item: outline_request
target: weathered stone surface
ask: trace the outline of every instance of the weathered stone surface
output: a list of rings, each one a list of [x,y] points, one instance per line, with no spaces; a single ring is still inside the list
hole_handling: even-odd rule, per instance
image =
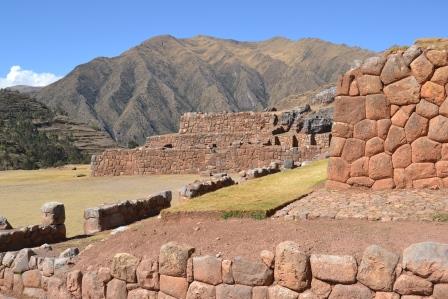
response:
[[[213,256],[202,256],[200,257],[194,257],[193,259],[194,279],[198,281],[213,285],[216,285],[222,283],[222,270],[221,268],[222,260],[217,258]]]
[[[157,299],[157,295],[154,291],[150,291],[145,289],[133,289],[135,290],[130,290],[128,293],[128,299]]]
[[[431,50],[426,53],[427,58],[436,66],[438,67],[443,66],[448,64],[448,56],[446,51],[444,50]]]
[[[391,291],[392,289],[395,278],[395,269],[399,260],[399,256],[377,245],[371,245],[364,251],[357,277],[358,281],[376,291]]]
[[[357,187],[366,187],[370,188],[375,182],[374,180],[370,178],[365,176],[360,176],[362,177],[351,177],[347,180],[347,184]]]
[[[149,258],[144,258],[140,263],[137,268],[136,273],[138,282],[140,286],[146,289],[155,290],[159,289],[159,282],[158,261],[153,260]]]
[[[295,243],[290,241],[286,241],[277,245],[275,256],[275,272],[274,270],[275,280],[278,285],[286,287],[293,290],[300,291],[306,289],[309,285],[310,268],[308,256],[300,250],[299,246]]]
[[[359,94],[359,90],[358,85],[356,80],[355,80],[351,82],[349,90],[349,95],[352,96],[358,96]]]
[[[424,277],[433,282],[448,282],[448,245],[432,242],[423,242],[414,244],[406,248],[403,253],[403,268],[404,268],[422,277]]]
[[[420,85],[415,78],[415,77],[411,76],[394,83],[384,87],[384,93],[387,98],[391,104],[401,105],[414,104],[418,104],[420,97]]]
[[[385,153],[380,153],[370,158],[369,165],[369,177],[375,180],[386,178],[390,178],[393,176],[393,172],[392,161],[391,156]]]
[[[411,143],[412,142],[418,138],[427,134],[428,130],[428,120],[424,117],[423,117],[416,113],[413,113],[407,122],[405,126],[405,133],[407,142]]]
[[[319,298],[328,298],[329,294],[330,294],[332,289],[331,285],[325,282],[315,278],[313,278],[311,284],[311,290],[313,294]]]
[[[76,298],[81,298],[82,294],[82,272],[79,270],[73,270],[67,273],[66,285],[67,289],[67,291],[71,293],[70,294]]]
[[[98,279],[98,276],[96,272],[85,272],[82,278],[82,298],[87,298],[91,299],[96,298],[100,299],[105,298],[105,287],[103,283]]]
[[[389,130],[387,137],[385,140],[384,145],[385,149],[387,152],[392,153],[401,145],[405,144],[407,140],[406,141],[406,136],[405,129],[392,125]]]
[[[53,225],[64,224],[65,220],[65,209],[64,204],[57,202],[49,202],[44,204],[41,208],[42,216],[42,224],[45,225]]]
[[[310,260],[311,266],[311,270],[313,277],[317,278],[324,281],[328,281],[334,283],[340,283],[347,284],[354,283],[356,280],[357,267],[356,260],[351,256],[320,255],[311,255]]]
[[[361,95],[376,94],[380,93],[382,89],[382,83],[379,77],[380,76],[370,75],[364,75],[357,78],[357,83],[359,91]]]
[[[341,158],[348,162],[351,162],[356,160],[364,156],[365,152],[365,141],[359,139],[353,138],[348,138],[345,143],[344,146],[342,153]]]
[[[113,279],[107,284],[107,288],[106,299],[127,299],[127,295],[126,282],[122,280],[117,279]]]
[[[115,278],[123,280],[127,282],[131,282],[132,283],[137,282],[136,271],[139,261],[139,259],[129,254],[125,253],[119,253],[114,256],[112,263],[111,271],[111,275]]]
[[[252,289],[252,299],[268,299],[268,287],[266,286],[257,286]]]
[[[29,266],[30,256],[35,255],[34,251],[28,248],[24,249],[20,250],[15,258],[12,269],[13,269],[14,273],[20,274],[28,270],[29,270]]]
[[[42,272],[44,276],[48,277],[53,275],[54,271],[54,258],[44,258],[44,259],[42,263]]]
[[[351,125],[346,123],[338,122],[334,122],[332,128],[332,133],[333,137],[336,137],[349,138],[353,137],[353,125]]]
[[[222,263],[222,277],[223,283],[228,284],[233,284],[234,282],[232,270],[232,261],[230,260],[223,260]]]
[[[216,297],[216,291],[215,286],[210,285],[202,282],[194,281],[194,282],[190,284],[187,294],[186,299],[215,299]]]
[[[194,252],[194,248],[190,246],[173,242],[165,244],[161,247],[159,257],[159,270],[160,274],[174,276],[179,276],[186,277],[186,273],[187,263],[189,256]]]
[[[350,185],[345,183],[340,182],[328,179],[327,180],[325,184],[325,187],[330,190],[346,190],[350,188]]]
[[[383,56],[378,56],[374,57],[371,57],[366,59],[361,66],[360,69],[363,74],[375,75],[377,76],[381,74],[381,71],[383,67],[386,62],[386,58]]]
[[[8,221],[4,216],[0,216],[0,230],[7,230],[12,229],[12,227]]]
[[[267,267],[264,263],[250,261],[246,259],[240,257],[236,257],[233,261],[232,267],[233,277],[236,284],[239,284],[251,286],[266,286],[271,284],[273,280],[273,271]]]
[[[347,163],[344,159],[336,157],[332,157],[329,159],[328,172],[328,176],[329,180],[333,180],[339,182],[345,183],[349,177],[350,173],[350,164]]]
[[[164,292],[165,294],[169,295],[178,299],[182,299],[186,297],[187,292],[189,286],[186,278],[182,277],[176,277],[164,275],[160,275],[160,291]]]
[[[361,121],[354,125],[354,138],[360,139],[363,140],[368,140],[376,136],[377,136],[377,130],[376,121],[368,119],[366,119]]]
[[[405,169],[406,174],[411,180],[415,180],[433,177],[436,175],[436,171],[434,163],[413,163]]]
[[[407,188],[412,188],[412,181],[406,174],[405,169],[400,168],[396,168],[395,170],[394,168],[394,179],[395,187],[400,189]]]
[[[371,290],[365,286],[361,284],[346,285],[338,284],[334,286],[329,298],[330,299],[369,299],[373,298],[373,294]]]
[[[431,79],[431,81],[435,83],[443,86],[448,83],[448,66],[437,68],[433,75]]]
[[[448,297],[448,284],[437,284],[435,285],[434,285],[432,297],[435,299],[447,299]]]
[[[421,91],[421,96],[430,102],[440,106],[444,100],[446,95],[444,86],[435,83],[430,81],[428,81],[422,86]]]
[[[440,142],[448,142],[448,118],[440,115],[430,120],[428,133],[428,137],[432,139],[433,140]]]
[[[339,122],[350,124],[354,124],[361,120],[365,118],[366,114],[365,103],[365,96],[352,97],[344,96],[340,96],[335,98],[334,121]]]
[[[393,125],[401,127],[404,127],[409,117],[402,109],[400,109],[395,113],[391,119]]]
[[[393,116],[400,108],[400,106],[396,105],[391,105],[390,108],[390,116]]]
[[[409,65],[410,65],[413,60],[419,56],[422,52],[421,48],[415,45],[413,45],[407,49],[406,50],[403,54],[403,58],[406,64]]]
[[[155,298],[160,299],[178,299],[174,297],[164,293],[160,291],[160,292],[157,293],[157,297]]]
[[[36,270],[31,270],[27,271],[22,274],[22,279],[24,287],[37,288],[39,288],[41,283],[41,278],[42,276],[39,270],[35,269]]]
[[[439,178],[443,178],[448,177],[448,161],[439,161],[435,163],[436,171],[437,175]]]
[[[366,110],[366,118],[369,119],[376,120],[388,118],[390,115],[390,106],[388,101],[386,97],[382,94],[373,94],[371,95],[367,95],[366,98],[365,102]]]
[[[39,288],[33,288],[25,287],[23,290],[23,295],[27,297],[28,298],[45,299],[47,298],[47,294],[46,293],[43,289]],[[5,297],[6,299],[8,298],[6,297]]]
[[[330,156],[335,157],[340,157],[342,153],[346,138],[336,137],[332,137],[329,152],[330,152]]]
[[[376,180],[372,186],[372,190],[389,190],[394,188],[395,186],[394,180],[391,178],[388,178],[384,179]]]
[[[287,288],[283,287],[279,285],[277,285],[269,287],[268,292],[268,298],[271,299],[297,299],[299,294]]]
[[[420,277],[410,274],[405,274],[400,275],[395,282],[394,287],[393,286],[394,291],[402,295],[431,295],[433,290],[432,283]]]
[[[217,286],[216,287],[216,299],[252,299],[252,288],[248,286],[242,285],[235,285],[221,284]]]
[[[370,157],[376,154],[380,153],[384,151],[384,140],[378,137],[374,137],[366,142],[365,152],[365,156]]]
[[[413,182],[413,187],[416,189],[430,188],[431,189],[439,189],[443,187],[443,183],[442,179],[435,177],[431,178],[430,178],[415,180]]]
[[[378,137],[384,140],[387,138],[387,135],[389,131],[389,129],[391,125],[391,120],[389,119],[382,119],[377,121],[378,135]]]
[[[407,144],[405,144],[401,146],[393,153],[392,158],[392,163],[394,168],[405,168],[411,164],[412,162],[412,158],[411,145]]]
[[[393,54],[388,56],[387,60],[382,70],[380,78],[384,84],[389,84],[393,82],[401,79],[408,76],[411,72],[411,71],[406,62],[403,58],[402,54],[398,53],[399,54]]]
[[[275,259],[275,255],[272,251],[266,250],[262,250],[260,254],[260,257],[262,261],[267,267],[272,268],[274,267]]]
[[[440,143],[433,141],[426,137],[420,137],[411,144],[412,148],[412,162],[435,162],[441,159],[441,147]]]
[[[98,278],[99,280],[105,284],[107,284],[111,279],[112,281],[112,276],[110,268],[106,267],[100,267],[97,272]]]
[[[338,81],[336,85],[336,95],[339,96],[344,95],[348,95],[351,83],[355,78],[355,76],[351,74],[344,74],[338,78]]]
[[[400,295],[396,293],[392,292],[376,292],[374,299],[400,299]]]
[[[351,164],[350,171],[350,176],[353,177],[357,177],[368,176],[368,172],[369,158],[367,157],[363,157],[355,161]]]
[[[422,99],[417,105],[416,108],[416,113],[428,119],[430,119],[436,116],[439,112],[439,107],[436,105],[427,101]]]
[[[428,60],[424,54],[422,54],[414,60],[410,65],[412,71],[412,75],[416,78],[419,83],[422,83],[428,80],[431,76],[434,70],[434,67],[432,63]]]
[[[439,110],[439,114],[443,116],[448,117],[448,100],[446,100],[440,105]]]

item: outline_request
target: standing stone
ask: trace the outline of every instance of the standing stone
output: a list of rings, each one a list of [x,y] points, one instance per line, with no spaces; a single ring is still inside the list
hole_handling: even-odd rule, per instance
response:
[[[409,75],[411,71],[406,62],[403,58],[403,54],[397,53],[399,54],[393,54],[389,55],[385,64],[382,70],[380,77],[384,84],[389,84],[393,82],[403,78]]]
[[[65,220],[65,209],[64,204],[57,202],[49,202],[44,204],[41,208],[42,216],[42,224],[45,225],[57,225],[64,224]]]
[[[107,288],[106,299],[127,299],[127,295],[126,282],[122,280],[118,279],[113,279],[107,284]]]
[[[222,260],[217,258],[213,256],[202,256],[200,257],[193,257],[194,280],[195,280],[209,284],[216,285],[222,283],[222,270],[221,266],[222,264]]]
[[[310,278],[310,268],[308,256],[302,252],[297,244],[291,241],[286,241],[281,243],[276,247],[275,260],[275,272],[274,270],[275,280],[279,286],[283,286],[296,291],[302,291],[308,287],[310,283],[309,276]]]
[[[270,285],[273,280],[273,271],[267,267],[264,263],[258,262],[254,262],[244,259],[240,257],[236,257],[233,261],[232,267],[233,277],[236,284],[239,284],[251,286],[263,286]]]
[[[399,260],[399,256],[376,245],[371,245],[364,252],[357,276],[358,281],[367,286],[371,289],[377,291],[391,291],[392,289],[395,278],[395,269]]]
[[[432,283],[420,277],[416,276],[412,274],[402,274],[396,279],[393,289],[394,291],[402,295],[432,295],[433,287]]]
[[[173,242],[162,245],[159,256],[159,270],[160,274],[173,276],[186,277],[187,262],[189,258],[194,251],[194,248],[190,246]]]
[[[311,255],[310,259],[312,276],[321,280],[336,283],[350,284],[356,281],[357,266],[356,261],[352,256],[319,255]]]
[[[415,78],[415,77],[411,76],[394,83],[384,87],[384,93],[387,98],[391,104],[401,105],[416,104],[420,101],[420,85]],[[336,113],[336,106],[335,111]]]
[[[187,294],[186,299],[215,299],[216,297],[216,287],[202,282],[194,281],[194,282],[190,284]]]
[[[137,282],[136,271],[139,261],[139,259],[129,254],[125,253],[119,253],[114,256],[112,263],[111,273],[113,277],[128,282],[133,283]]]

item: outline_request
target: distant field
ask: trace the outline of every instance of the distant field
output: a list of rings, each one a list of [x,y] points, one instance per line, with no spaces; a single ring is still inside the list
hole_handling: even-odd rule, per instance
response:
[[[247,216],[254,218],[263,218],[267,216],[269,212],[306,194],[313,190],[314,186],[325,181],[328,160],[321,160],[293,170],[284,171],[279,173],[248,181],[242,184],[229,187],[192,199],[184,203],[161,212],[164,214],[184,212],[220,212],[224,218]]]
[[[92,207],[105,202],[115,202],[121,200],[134,199],[165,190],[174,190],[176,195],[180,187],[197,179],[197,175],[164,175],[142,176],[102,177],[90,177],[90,165],[73,165],[60,168],[26,171],[19,170],[9,171],[0,171],[0,215],[5,216],[14,227],[40,223],[40,208],[43,203],[51,201],[58,201],[64,203],[66,208],[66,220],[67,232],[69,236],[81,234],[83,230],[83,210],[88,207]],[[80,178],[76,175],[86,175]],[[76,166],[76,170],[71,169]]]

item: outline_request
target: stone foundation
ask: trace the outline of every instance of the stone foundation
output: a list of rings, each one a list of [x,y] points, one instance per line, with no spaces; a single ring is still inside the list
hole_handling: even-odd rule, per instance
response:
[[[328,174],[330,188],[347,188],[351,186],[360,186],[377,190],[397,188],[435,188],[448,187],[448,102],[447,98],[448,84],[448,52],[444,50],[435,50],[414,46],[404,51],[399,51],[386,56],[369,58],[359,68],[350,71],[339,81],[335,103],[334,117]]]
[[[172,242],[162,246],[158,258],[136,257],[126,253],[119,253],[114,256],[109,267],[91,268],[85,272],[64,267],[57,269],[55,259],[45,259],[33,258],[33,252],[29,250],[25,252],[1,254],[2,267],[0,273],[0,292],[19,296],[24,295],[34,298],[103,298],[126,299],[149,298],[186,299],[226,299],[230,298],[253,299],[365,298],[371,299],[394,298],[423,298],[446,299],[448,295],[448,245],[430,242],[414,244],[405,249],[401,255],[375,245],[369,246],[358,261],[353,256],[345,255],[307,254],[294,242],[286,241],[277,245],[275,252],[265,250],[261,252],[259,260],[255,261],[239,257],[229,260],[211,256],[195,256],[193,247]]]
[[[92,176],[121,175],[176,174],[199,173],[203,171],[223,172],[236,171],[267,166],[273,161],[292,160],[296,162],[314,159],[327,152],[331,137],[327,125],[324,121],[321,128],[319,125],[307,126],[303,124],[313,122],[304,118],[302,109],[293,111],[256,113],[252,112],[230,113],[188,113],[181,117],[179,133],[149,137],[146,144],[142,147],[130,150],[109,150],[100,155],[92,157]],[[309,126],[313,128],[313,133],[308,134]]]
[[[196,181],[192,183],[188,184],[181,188],[179,194],[181,199],[189,199],[203,195],[208,193],[213,192],[222,188],[230,186],[235,184],[235,181],[231,177],[224,173],[221,176],[217,175],[212,178],[206,180]]]

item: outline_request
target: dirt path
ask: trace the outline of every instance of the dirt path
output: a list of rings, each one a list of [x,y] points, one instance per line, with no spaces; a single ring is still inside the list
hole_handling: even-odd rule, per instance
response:
[[[448,243],[448,223],[402,222],[374,222],[363,220],[318,220],[286,221],[282,219],[253,220],[249,219],[212,220],[202,219],[184,219],[164,221],[152,217],[131,227],[127,232],[112,236],[102,242],[98,242],[81,254],[77,267],[85,269],[89,265],[108,265],[114,254],[120,252],[127,252],[140,257],[145,256],[156,257],[161,245],[169,241],[174,241],[187,243],[195,247],[197,254],[216,254],[221,253],[223,257],[232,258],[239,255],[254,259],[258,258],[260,251],[264,249],[273,250],[275,245],[286,240],[292,240],[298,243],[303,250],[314,253],[343,254],[350,254],[355,256],[359,259],[363,251],[368,245],[377,244],[394,251],[399,252],[410,244],[429,240],[434,241]]]

